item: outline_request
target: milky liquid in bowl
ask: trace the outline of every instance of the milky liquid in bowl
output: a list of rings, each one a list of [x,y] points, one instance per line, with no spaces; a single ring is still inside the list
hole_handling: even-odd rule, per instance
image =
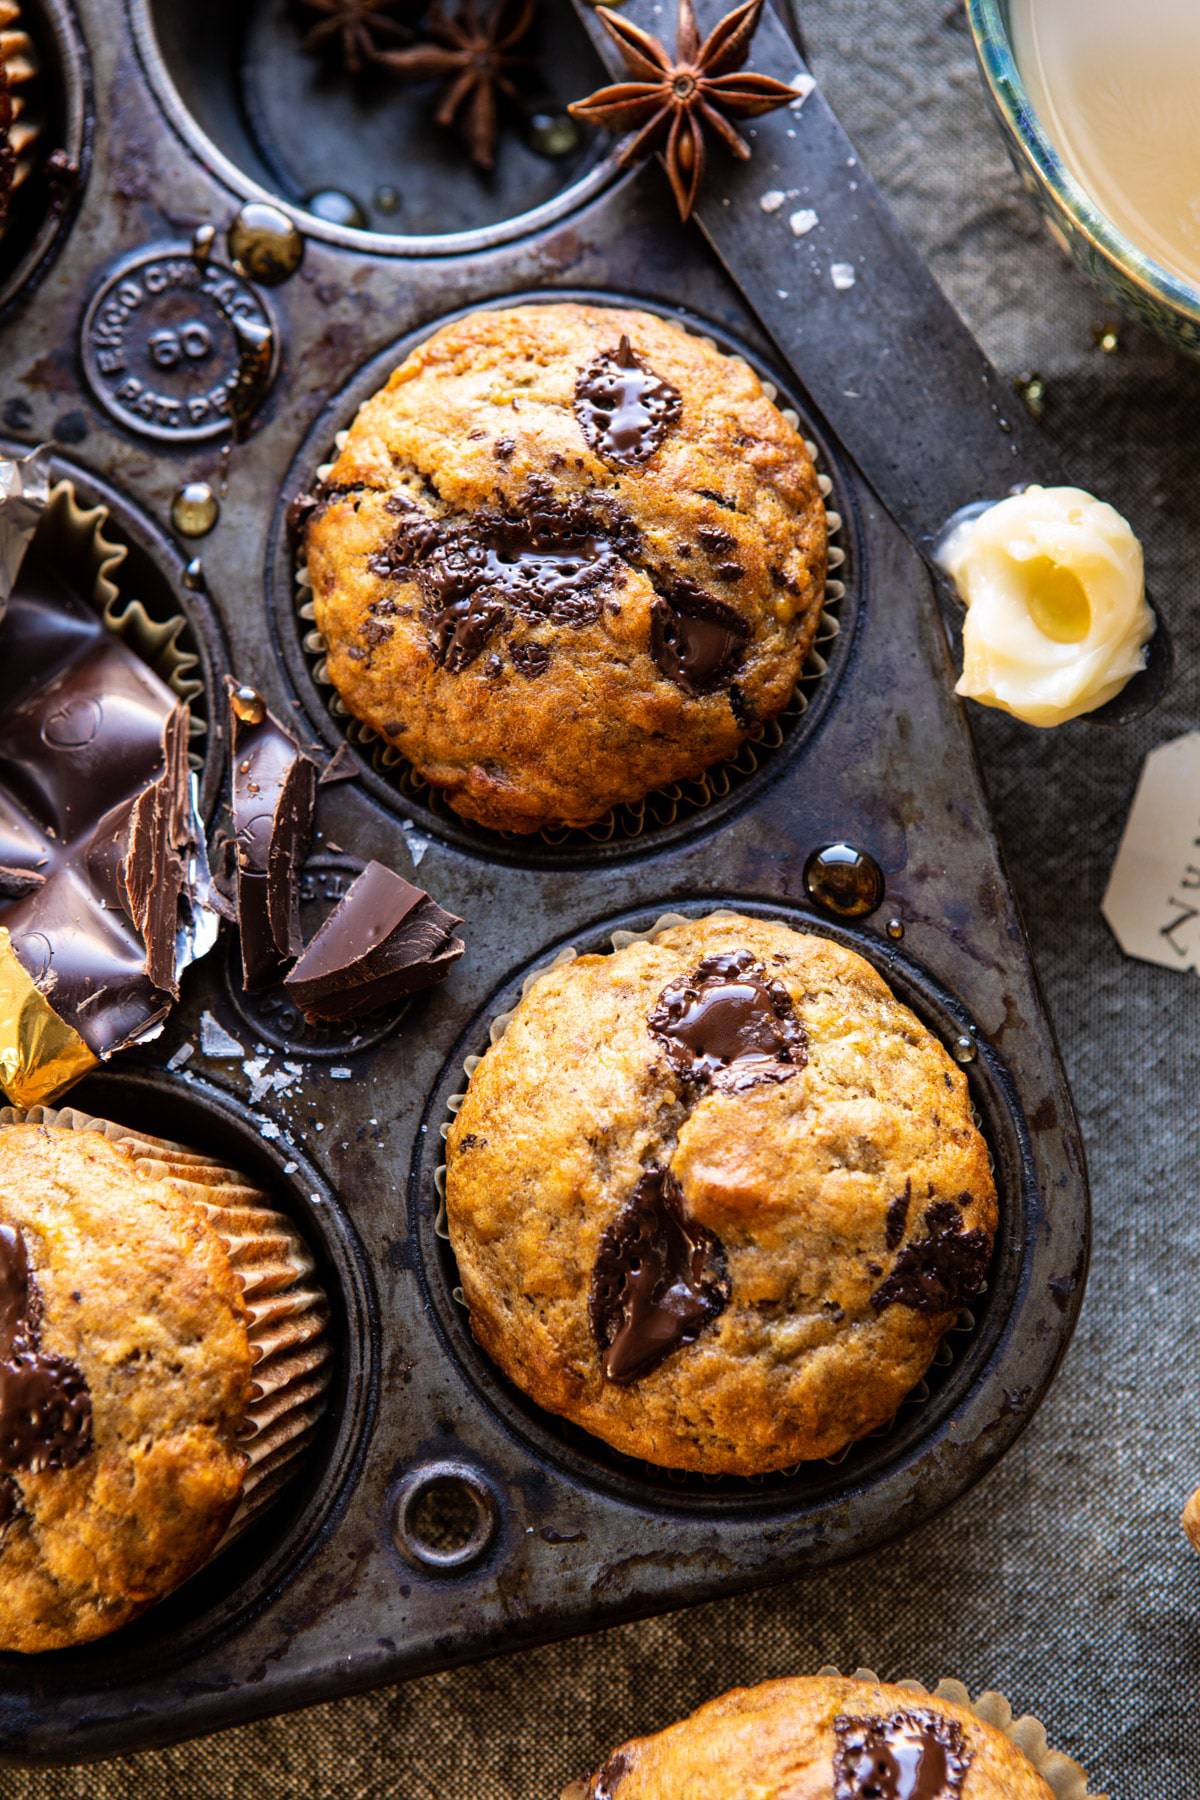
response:
[[[1034,110],[1069,170],[1111,221],[1150,256],[1188,281],[1200,283],[1200,0],[1009,0],[1012,46]]]

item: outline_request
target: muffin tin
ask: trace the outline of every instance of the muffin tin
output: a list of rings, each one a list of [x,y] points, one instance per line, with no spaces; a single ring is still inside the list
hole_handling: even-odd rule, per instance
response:
[[[218,65],[197,66],[190,114],[156,35],[174,8],[111,0],[37,0],[61,26],[68,80],[88,95],[87,42],[102,126],[82,201],[32,304],[17,304],[3,327],[8,379],[0,416],[12,445],[67,439],[70,476],[132,547],[128,586],[185,615],[207,682],[204,791],[211,818],[220,802],[226,750],[221,671],[252,681],[303,740],[332,751],[344,740],[305,647],[284,508],[403,345],[455,311],[520,295],[605,295],[669,310],[752,360],[794,405],[828,475],[846,555],[838,634],[806,711],[723,793],[632,830],[527,843],[477,832],[426,804],[356,747],[357,779],[324,786],[303,904],[315,922],[370,857],[390,863],[466,918],[467,954],[446,986],[364,1032],[303,1026],[279,995],[246,996],[222,948],[194,969],[162,1038],[74,1089],[71,1104],[227,1156],[279,1196],[317,1251],[333,1305],[339,1369],[322,1444],[284,1498],[201,1577],[110,1641],[37,1659],[0,1658],[0,1756],[14,1762],[74,1760],[124,1751],[803,1572],[876,1546],[937,1513],[994,1464],[1035,1409],[1070,1338],[1087,1270],[1089,1215],[1083,1152],[954,686],[950,649],[930,574],[846,450],[870,445],[854,423],[817,414],[844,348],[818,311],[790,370],[700,234],[677,226],[656,169],[620,177],[605,152],[541,212],[451,242],[311,226],[298,274],[245,300],[276,332],[279,366],[245,444],[197,433],[184,403],[153,432],[119,421],[87,347],[109,297],[123,310],[131,365],[164,293],[185,325],[191,285],[170,286],[201,225],[217,227],[204,296],[226,319],[243,298],[224,251],[224,227],[257,190],[206,132],[223,105]],[[473,1346],[437,1216],[441,1129],[463,1068],[528,975],[563,947],[606,948],[615,929],[646,929],[666,910],[697,914],[730,905],[825,933],[863,953],[963,1060],[996,1167],[1004,1216],[986,1296],[895,1424],[841,1459],[754,1482],[676,1477],[618,1456],[524,1401]],[[714,177],[747,231],[761,236],[760,191],[818,179],[852,154],[814,93],[811,140],[761,121],[758,162]],[[866,920],[839,923],[812,904],[803,875],[812,850],[839,840],[865,849],[885,873],[884,904]],[[946,348],[955,413],[990,450],[981,471],[1037,474],[1036,441],[1003,431],[999,414],[955,384],[957,339]],[[922,437],[916,511],[886,467],[870,472],[915,537],[962,501],[958,484]],[[183,542],[169,533],[172,494],[193,479],[219,491],[222,518],[209,537]],[[758,65],[790,77],[796,56],[774,20],[763,29]],[[776,339],[800,329],[790,309],[762,304]],[[212,362],[193,372],[198,393],[211,388]],[[857,204],[876,204],[860,171]]]

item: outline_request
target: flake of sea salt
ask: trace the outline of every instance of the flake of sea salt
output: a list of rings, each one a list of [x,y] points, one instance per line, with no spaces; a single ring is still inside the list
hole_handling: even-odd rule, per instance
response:
[[[761,195],[759,203],[761,209],[764,213],[771,214],[775,213],[785,204],[787,197],[785,190],[773,189],[765,192]]]
[[[244,1046],[217,1021],[212,1014],[206,1011],[202,1014],[200,1022],[200,1046],[202,1054],[214,1060],[242,1058],[244,1054]]]
[[[819,222],[817,213],[811,209],[799,209],[790,216],[789,223],[792,233],[797,237],[802,237],[812,231]]]
[[[856,274],[854,265],[847,263],[832,263],[830,267],[830,276],[835,289],[843,291],[853,288],[856,282]]]
[[[814,89],[816,84],[814,78],[806,72],[800,72],[793,79],[790,85],[797,91],[797,97],[790,102],[790,110],[798,111]]]

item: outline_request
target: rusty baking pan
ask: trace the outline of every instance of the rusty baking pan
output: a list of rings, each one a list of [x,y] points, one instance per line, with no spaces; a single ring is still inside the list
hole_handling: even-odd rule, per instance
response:
[[[221,673],[232,667],[313,745],[350,745],[357,779],[325,788],[302,900],[309,930],[372,856],[410,873],[467,920],[468,952],[448,984],[371,1033],[307,1026],[278,993],[248,997],[220,948],[192,970],[164,1036],[74,1090],[81,1107],[215,1150],[262,1179],[315,1243],[334,1306],[336,1393],[317,1453],[269,1515],[203,1574],[132,1627],[88,1649],[0,1661],[0,1755],[14,1763],[98,1758],[786,1577],[876,1548],[945,1508],[994,1464],[1030,1418],[1066,1349],[1082,1295],[1090,1239],[1086,1172],[1070,1099],[988,812],[931,574],[914,545],[961,500],[951,462],[916,443],[902,487],[831,400],[846,319],[814,307],[797,333],[757,277],[730,279],[736,246],[701,216],[718,253],[670,218],[656,169],[621,177],[605,144],[579,137],[529,185],[527,147],[496,187],[442,208],[446,172],[387,134],[379,98],[363,99],[364,134],[344,92],[327,110],[283,0],[189,11],[164,0],[37,1],[39,29],[57,33],[85,144],[95,91],[98,141],[31,305],[28,270],[13,262],[0,419],[15,444],[58,436],[80,492],[104,499],[145,593],[186,613],[204,679],[209,815],[222,787]],[[863,953],[963,1062],[997,1173],[1004,1217],[986,1293],[893,1424],[840,1459],[757,1481],[673,1477],[621,1456],[530,1405],[473,1346],[438,1212],[439,1126],[491,1019],[560,947],[604,948],[613,930],[726,904],[827,934]],[[449,815],[330,706],[295,585],[284,514],[363,399],[414,341],[452,313],[508,297],[568,294],[627,299],[668,312],[759,367],[817,448],[843,555],[817,656],[779,728],[724,774],[715,797],[684,789],[654,798],[643,818],[521,842],[480,832]],[[305,239],[292,279],[265,288],[231,270],[223,231],[248,199],[282,200]],[[812,851],[838,840],[877,862],[887,889],[880,910],[852,924],[825,913],[803,879]],[[832,187],[845,142],[822,110],[812,138],[760,131],[755,163],[718,186],[748,218],[770,167],[792,155]],[[239,353],[237,317],[271,333],[249,433],[230,449],[228,396]],[[600,74],[584,25],[558,3],[545,8],[562,78],[581,91]],[[211,484],[222,514],[210,536],[185,542],[171,528],[173,496],[194,480]],[[1005,465],[1035,475],[1039,446],[1022,428],[1015,460],[980,383],[971,429]],[[979,352],[951,332],[945,345],[945,404],[969,413],[959,359]],[[791,77],[798,54],[772,18],[761,63]],[[334,172],[359,211],[316,218],[309,209]],[[262,75],[277,65],[306,109],[300,134]],[[277,1090],[266,1079],[288,1058],[302,1071]],[[206,260],[193,255],[195,232],[216,227]],[[563,92],[540,98],[538,116],[555,117]]]

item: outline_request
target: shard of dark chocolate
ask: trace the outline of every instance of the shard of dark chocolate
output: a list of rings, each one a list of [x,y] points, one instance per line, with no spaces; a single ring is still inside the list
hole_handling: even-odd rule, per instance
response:
[[[303,947],[299,916],[299,879],[310,839],[316,798],[317,768],[254,690],[226,677],[229,694],[236,908],[240,933],[243,980],[248,992],[270,986]]]
[[[453,932],[462,921],[439,907],[428,894],[378,862],[369,863],[310,942],[283,984],[308,1019],[333,1021],[366,1016],[443,980],[466,946]]]
[[[179,982],[176,961],[176,941],[180,909],[187,888],[189,859],[195,845],[190,798],[190,773],[188,761],[188,711],[177,706],[163,725],[163,772],[137,795],[130,808],[126,853],[116,877],[126,912],[142,937],[146,950],[145,971],[152,984],[178,998]]]

